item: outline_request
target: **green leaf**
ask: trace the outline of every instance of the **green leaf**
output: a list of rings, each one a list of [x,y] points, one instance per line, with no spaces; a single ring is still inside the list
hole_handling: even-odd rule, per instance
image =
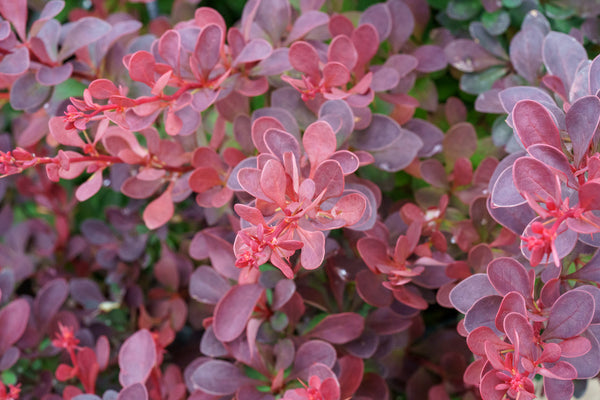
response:
[[[462,75],[460,81],[460,88],[464,91],[471,94],[479,94],[491,89],[493,83],[504,76],[508,72],[507,68],[500,66],[495,66],[481,72]]]
[[[450,18],[463,21],[471,19],[479,13],[482,8],[482,3],[478,0],[451,0],[447,5],[446,12]]]

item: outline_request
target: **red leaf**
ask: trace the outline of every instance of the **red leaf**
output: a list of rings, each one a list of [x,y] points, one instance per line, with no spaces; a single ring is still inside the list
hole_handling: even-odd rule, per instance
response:
[[[24,332],[28,323],[30,310],[29,303],[24,299],[18,299],[11,302],[0,311],[0,325],[3,329],[0,329],[0,354],[2,354],[10,347],[20,339]]]

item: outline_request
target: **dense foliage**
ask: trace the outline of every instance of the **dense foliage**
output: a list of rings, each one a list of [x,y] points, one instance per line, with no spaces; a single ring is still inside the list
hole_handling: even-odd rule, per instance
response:
[[[386,2],[341,0],[233,0],[202,3],[198,0],[84,2],[0,0],[0,100],[2,104],[0,144],[0,400],[32,399],[53,400],[243,400],[534,399],[542,393],[550,400],[566,400],[585,390],[586,383],[600,372],[600,213],[600,56],[600,6],[596,0],[390,0]]]

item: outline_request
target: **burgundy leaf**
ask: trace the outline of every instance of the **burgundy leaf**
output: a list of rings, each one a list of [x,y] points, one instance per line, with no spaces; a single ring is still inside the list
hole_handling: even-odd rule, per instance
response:
[[[331,368],[334,364],[336,360],[336,351],[332,345],[326,342],[319,340],[311,340],[302,344],[298,349],[296,353],[292,375],[306,381],[308,380],[308,371],[311,366],[316,363],[321,363]]]
[[[3,328],[0,331],[0,354],[4,354],[11,346],[19,340],[25,331],[29,318],[30,310],[29,303],[24,299],[16,299],[4,307],[0,312],[0,323]]]
[[[525,298],[530,298],[532,289],[529,276],[526,270],[518,261],[513,258],[507,257],[500,257],[492,261],[487,268],[488,279],[492,285],[500,295],[505,295],[510,292],[515,291],[519,293]]]
[[[69,292],[69,287],[65,279],[57,278],[45,284],[38,292],[33,304],[33,313],[40,327],[45,327],[58,311],[68,296]]]
[[[214,314],[213,329],[216,337],[223,342],[228,342],[234,340],[243,332],[256,304],[264,289],[256,284],[246,284],[244,285],[237,285],[231,288],[219,301],[215,309]]]
[[[192,382],[203,391],[210,394],[219,396],[228,395],[235,393],[237,389],[244,385],[251,383],[251,380],[244,375],[239,369],[232,364],[228,362],[220,360],[209,360],[198,367],[193,373],[191,377]]]
[[[461,282],[450,292],[450,299],[454,307],[459,311],[464,314],[470,309],[477,300],[484,297],[497,294],[497,292],[488,279],[487,274],[475,274]]]
[[[363,317],[358,314],[347,312],[348,313],[332,314],[327,316],[305,335],[315,338],[322,339],[335,344],[341,344],[346,343],[360,336],[363,330],[365,321]]]
[[[566,123],[567,131],[571,139],[573,150],[574,162],[577,167],[583,158],[587,153],[591,142],[600,121],[600,99],[595,96],[585,96],[573,103],[566,114]]]
[[[524,197],[527,196],[534,201],[539,202],[547,202],[551,200],[557,205],[562,202],[560,188],[553,172],[544,164],[536,159],[524,157],[517,160],[514,165],[513,176],[515,186]]]
[[[586,292],[582,291],[569,291],[558,298],[551,308],[547,326],[542,335],[544,339],[557,338],[561,338],[565,339],[579,335],[588,327],[593,317],[595,304],[593,296]]]

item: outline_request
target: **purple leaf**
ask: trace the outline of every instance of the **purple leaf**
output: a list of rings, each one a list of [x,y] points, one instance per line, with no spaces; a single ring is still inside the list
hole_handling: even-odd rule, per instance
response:
[[[543,339],[560,338],[565,339],[579,335],[588,327],[593,317],[595,304],[593,296],[585,291],[569,291],[558,298],[551,308],[547,326],[542,335]]]
[[[111,30],[111,25],[103,20],[93,17],[84,17],[70,24],[63,26],[63,33],[65,38],[57,57],[58,60],[63,60],[69,57],[77,51],[77,50],[94,42],[102,37]]]
[[[26,47],[18,47],[12,52],[6,55],[0,62],[0,73],[8,75],[19,75],[25,72],[29,67],[30,63],[29,52]]]
[[[322,339],[335,344],[341,344],[346,343],[360,336],[363,330],[365,321],[363,317],[358,314],[349,312],[345,313],[328,315],[311,330],[305,335],[315,338]]]
[[[312,340],[302,344],[298,349],[296,353],[292,375],[306,381],[308,380],[308,371],[311,366],[316,363],[321,363],[331,368],[334,364],[336,360],[336,351],[332,345],[326,342],[319,340]]]
[[[148,395],[147,390],[144,384],[138,382],[125,387],[119,394],[116,400],[148,400]]]
[[[521,30],[512,38],[509,49],[510,55],[510,59],[516,71],[528,81],[532,83],[536,82],[542,63],[542,46],[544,39],[544,34],[537,29]]]
[[[392,25],[391,31],[389,37],[389,41],[392,46],[392,53],[394,54],[398,53],[404,44],[411,36],[415,27],[415,19],[411,10],[403,1],[391,1],[387,3],[389,11],[391,15]],[[385,39],[382,38],[379,40],[383,41]]]
[[[85,309],[90,310],[96,309],[102,302],[106,300],[95,281],[88,278],[72,278],[69,283],[71,298],[81,304]]]
[[[521,294],[525,298],[529,298],[531,295],[532,287],[527,271],[518,261],[513,258],[507,257],[500,257],[492,261],[487,268],[488,279],[492,285],[500,295],[505,295],[510,292],[515,291]]]
[[[433,45],[424,45],[417,48],[412,54],[415,58],[416,57],[419,63],[416,69],[420,72],[428,73],[441,70],[445,68],[447,64],[446,56],[444,52],[440,47]]]
[[[329,16],[325,13],[318,11],[313,11],[311,10],[299,16],[296,20],[287,38],[286,43],[292,43],[305,36],[310,32],[315,29],[321,26],[328,24],[329,20]]]
[[[68,296],[69,292],[69,288],[65,279],[57,278],[45,284],[39,291],[33,303],[33,312],[40,328],[45,327],[58,311]]]
[[[278,281],[274,289],[273,294],[273,301],[271,306],[273,310],[278,310],[282,307],[291,299],[293,295],[296,291],[296,286],[293,280],[283,279]]]
[[[459,283],[450,293],[450,299],[454,307],[459,311],[465,315],[475,302],[484,297],[498,294],[494,287],[491,284],[486,274],[475,274]]]
[[[521,195],[515,184],[513,177],[513,167],[511,166],[505,169],[497,178],[492,188],[490,200],[493,207],[512,207],[526,203],[526,200]]]
[[[73,68],[72,64],[68,63],[60,66],[54,67],[49,67],[43,66],[37,71],[36,76],[37,81],[41,84],[47,86],[54,86],[59,84],[63,82],[68,79],[71,75]]]
[[[49,98],[52,93],[52,87],[40,85],[37,81],[34,73],[26,73],[18,78],[13,84],[10,91],[10,103],[13,108],[17,110],[24,110],[28,112],[34,112],[44,104]]]
[[[194,56],[198,63],[201,72],[204,77],[207,78],[210,72],[220,59],[220,51],[223,38],[223,32],[220,26],[210,24],[203,29],[198,37],[194,51]]]
[[[144,329],[138,331],[124,341],[119,351],[118,362],[120,368],[119,377],[119,381],[123,387],[127,387],[136,383],[144,384],[149,376],[152,369],[155,365],[157,360],[156,347],[152,334],[148,330]]]
[[[220,360],[209,360],[198,367],[193,373],[191,379],[195,386],[199,387],[203,391],[209,394],[220,396],[229,395],[235,393],[237,389],[252,382],[242,373],[239,368],[228,362]]]
[[[458,39],[449,43],[444,49],[445,54],[448,61],[452,66],[460,71],[469,73],[474,72],[483,71],[492,66],[499,65],[503,62],[495,57],[478,44],[469,39]]]
[[[265,289],[257,284],[246,284],[244,285],[237,285],[233,287],[221,298],[216,307],[214,313],[213,329],[216,337],[223,342],[228,342],[237,338],[244,330],[247,322],[251,315],[256,304]]]
[[[562,151],[552,146],[544,144],[536,144],[528,147],[527,150],[530,155],[554,170],[554,172],[562,176],[561,180],[566,182],[571,187],[578,187],[579,185],[571,169],[571,165]]]
[[[361,15],[359,21],[359,25],[370,24],[377,30],[380,41],[384,41],[391,34],[393,21],[391,12],[386,3],[380,3],[379,4],[375,4],[367,8]]]
[[[510,323],[505,318],[510,314],[518,314],[523,316],[527,315],[527,311],[525,299],[520,293],[516,292],[511,292],[506,294],[503,299],[495,318],[495,325],[498,330],[504,332],[509,333],[505,330],[505,326]]]
[[[25,331],[29,318],[30,310],[29,303],[24,299],[18,299],[11,302],[0,311],[0,323],[3,328],[0,331],[0,355],[7,351],[11,346],[19,340]]]
[[[495,319],[503,298],[497,295],[493,295],[484,297],[475,302],[466,314],[464,321],[465,329],[469,332],[479,327],[484,326],[488,327],[496,332]]]
[[[254,39],[249,42],[246,45],[234,61],[232,65],[234,67],[240,64],[250,63],[262,60],[266,58],[270,55],[272,51],[272,47],[266,40],[262,39]]]
[[[219,275],[213,268],[206,266],[199,266],[190,277],[189,291],[191,297],[200,302],[208,304],[217,304],[220,300],[230,288],[230,286],[226,279]]]
[[[573,147],[574,162],[577,167],[580,164],[583,158],[587,153],[591,142],[600,121],[600,99],[595,96],[586,96],[579,99],[571,105],[570,109],[566,112],[566,123],[567,131],[571,139]]]
[[[568,92],[574,80],[577,69],[581,62],[588,59],[587,53],[583,47],[576,39],[569,35],[557,32],[550,32],[545,38],[543,45],[543,60],[549,74],[558,76],[564,84],[567,91]]]

